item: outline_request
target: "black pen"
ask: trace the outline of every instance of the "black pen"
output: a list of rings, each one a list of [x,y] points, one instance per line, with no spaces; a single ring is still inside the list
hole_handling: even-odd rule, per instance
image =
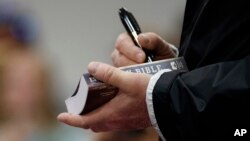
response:
[[[142,48],[138,41],[138,34],[142,33],[141,32],[141,30],[136,20],[131,12],[130,12],[126,9],[122,7],[122,8],[119,9],[119,15],[122,22],[126,30],[132,39],[135,45],[142,49],[145,53],[146,54],[146,58],[145,62],[152,62],[154,57],[152,53],[149,52],[151,51]]]

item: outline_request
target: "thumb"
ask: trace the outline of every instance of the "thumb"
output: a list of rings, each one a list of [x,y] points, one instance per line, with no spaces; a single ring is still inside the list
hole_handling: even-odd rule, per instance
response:
[[[88,69],[90,74],[97,79],[104,82],[104,83],[109,84],[116,87],[120,90],[124,92],[127,92],[128,94],[132,92],[135,93],[139,92],[142,93],[146,93],[146,89],[151,76],[147,74],[143,74],[137,73],[126,72],[112,66],[102,63],[97,62],[93,62],[89,64]]]
[[[124,72],[121,70],[112,66],[103,63],[95,62],[91,62],[88,66],[88,70],[91,75],[97,79],[103,82],[114,86],[120,88],[125,85],[129,85],[129,84],[132,80],[130,79],[132,79],[127,72]]]
[[[154,33],[150,32],[146,33],[143,33],[138,36],[138,39],[142,47],[148,50],[151,50],[156,56],[159,55],[165,55],[172,56],[172,53],[174,57],[175,56],[174,53],[170,47],[170,44],[168,43],[158,35]]]

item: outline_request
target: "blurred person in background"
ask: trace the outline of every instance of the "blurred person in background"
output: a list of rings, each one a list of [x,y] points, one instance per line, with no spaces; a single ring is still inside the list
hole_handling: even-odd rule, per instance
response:
[[[92,139],[87,133],[80,130],[75,130],[68,127],[59,125],[55,119],[55,114],[56,110],[52,101],[51,91],[51,87],[49,79],[49,73],[47,65],[39,55],[35,52],[34,47],[37,40],[38,36],[32,17],[27,13],[25,9],[21,9],[16,3],[0,3],[0,141],[80,141],[88,141]]]
[[[35,56],[32,52],[24,49],[25,50],[14,50],[5,57],[3,62],[1,76],[1,115],[0,140],[7,141],[26,141],[30,139],[35,134],[49,129],[56,123],[52,120],[54,119],[53,110],[54,110],[48,94],[48,87],[47,75],[39,58]]]
[[[0,85],[0,112],[1,110],[0,116],[1,120],[0,125],[0,141],[71,141],[87,141],[91,140],[89,135],[81,130],[76,130],[69,128],[66,126],[61,126],[56,122],[55,118],[55,114],[56,110],[52,102],[50,90],[49,76],[46,65],[43,63],[41,58],[31,50],[23,48],[25,49],[18,49],[14,50],[6,56],[4,57],[1,74]]]
[[[33,42],[34,44],[38,38],[37,27],[35,27],[35,25],[34,20],[30,14],[31,12],[22,8],[18,7],[17,3],[11,2],[4,2],[0,0],[0,56],[1,56],[9,51],[13,50],[12,49],[25,47],[32,46]]]

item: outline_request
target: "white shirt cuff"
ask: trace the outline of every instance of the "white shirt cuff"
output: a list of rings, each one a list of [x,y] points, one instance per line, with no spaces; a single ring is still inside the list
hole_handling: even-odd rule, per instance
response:
[[[163,73],[173,71],[169,69],[164,69],[166,70],[162,70],[157,73],[151,77],[151,78],[148,85],[146,95],[146,102],[149,116],[151,123],[156,130],[159,135],[163,141],[167,141],[166,140],[161,132],[157,123],[153,106],[153,91],[156,84],[156,83],[160,77]]]
[[[177,57],[179,56],[179,52],[178,48],[173,45],[173,44],[168,43],[170,48],[174,51],[176,55],[174,56]]]

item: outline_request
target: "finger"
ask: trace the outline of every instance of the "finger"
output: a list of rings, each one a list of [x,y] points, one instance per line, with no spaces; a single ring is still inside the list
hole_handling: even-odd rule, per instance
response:
[[[111,117],[109,116],[111,115],[110,110],[111,110],[115,107],[112,107],[106,106],[110,103],[107,103],[102,106],[89,113],[88,112],[85,116],[87,117],[87,122],[91,130],[95,132],[107,131],[111,129],[109,128],[111,127],[107,126],[107,122],[109,121]]]
[[[155,53],[154,54],[158,55],[162,55],[171,57],[172,55],[174,58],[175,54],[169,46],[169,43],[168,43],[158,35],[154,33],[150,32],[148,33],[143,33],[138,36],[138,39],[142,47],[146,49],[151,50]]]
[[[88,67],[88,69],[89,73],[97,79],[104,82],[105,83],[110,84],[116,87],[121,88],[123,84],[124,85],[128,85],[128,82],[130,78],[127,73],[122,71],[119,69],[106,64],[101,63],[97,62],[91,62]]]
[[[115,67],[119,67],[131,65],[137,64],[138,63],[134,61],[127,58],[127,57],[120,53],[115,49],[112,54],[111,56],[112,60],[113,63]]]
[[[89,129],[89,125],[88,127],[87,122],[83,116],[77,115],[67,113],[63,113],[59,115],[58,115],[57,119],[61,122],[62,122],[71,126],[78,127],[86,129]]]
[[[142,47],[143,45],[143,48],[151,50],[165,48],[167,45],[166,41],[164,40],[158,35],[154,33],[150,32],[146,33],[143,33],[139,35],[138,34],[138,39],[141,45]]]
[[[87,114],[83,116],[84,115],[76,115],[68,113],[63,113],[59,115],[58,116],[57,118],[59,121],[71,126],[87,129],[91,129],[95,131],[105,131],[109,129],[108,126],[106,126],[104,117],[107,117],[105,112],[104,114],[103,111],[104,109],[101,106],[101,108],[94,110],[94,111]],[[110,109],[112,108],[107,108]],[[107,109],[106,111],[108,112]],[[103,110],[101,110],[102,108]]]
[[[119,52],[131,60],[132,60],[138,63],[143,63],[145,60],[145,54],[142,49],[141,49],[134,44],[131,38],[127,33],[123,33],[122,35],[121,33],[117,39],[115,46],[115,47],[118,51]]]

